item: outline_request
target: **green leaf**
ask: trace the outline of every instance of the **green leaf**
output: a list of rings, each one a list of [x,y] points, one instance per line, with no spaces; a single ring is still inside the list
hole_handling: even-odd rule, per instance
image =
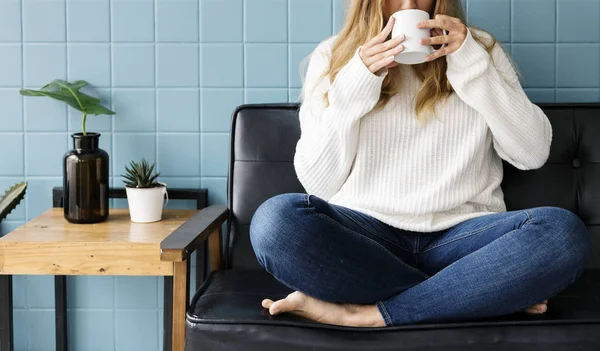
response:
[[[79,91],[80,89],[88,84],[86,81],[80,80],[70,83],[66,81],[57,79],[46,85],[39,90],[27,89],[21,89],[20,94],[24,96],[47,96],[57,100],[62,101],[85,114],[90,114],[97,115],[102,114],[113,115],[116,113],[101,105],[100,100]]]
[[[24,198],[27,186],[27,182],[20,182],[11,187],[4,195],[0,196],[0,222],[18,205],[20,201]]]

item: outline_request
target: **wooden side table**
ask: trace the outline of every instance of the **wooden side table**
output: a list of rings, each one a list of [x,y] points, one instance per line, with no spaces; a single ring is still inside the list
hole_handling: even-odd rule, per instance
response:
[[[0,351],[12,351],[14,347],[12,339],[12,275],[30,274],[53,275],[63,278],[67,275],[140,275],[165,277],[165,331],[173,330],[164,334],[164,350],[183,351],[185,343],[185,315],[189,300],[189,257],[194,250],[205,245],[207,230],[219,235],[212,235],[208,248],[216,253],[210,257],[220,257],[222,236],[221,227],[208,227],[203,221],[204,212],[215,210],[210,208],[203,210],[163,210],[163,221],[141,224],[130,222],[128,209],[111,209],[107,221],[94,224],[72,224],[65,220],[62,208],[55,207],[36,217],[0,239]],[[63,301],[57,297],[57,351],[67,350],[66,335],[66,297]],[[221,269],[221,262],[211,260],[211,270]],[[62,281],[56,288],[57,295],[62,290],[66,290],[66,284]],[[64,331],[58,329],[64,323]]]

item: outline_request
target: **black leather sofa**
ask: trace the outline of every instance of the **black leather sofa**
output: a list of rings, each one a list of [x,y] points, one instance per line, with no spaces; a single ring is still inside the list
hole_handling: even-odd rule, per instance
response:
[[[296,104],[241,105],[234,113],[232,120],[228,184],[228,206],[215,206],[203,210],[202,223],[206,239],[213,233],[221,234],[221,221],[227,218],[227,228],[221,250],[211,250],[212,254],[221,251],[222,261],[210,257],[215,264],[193,299],[187,313],[186,351],[255,350],[483,350],[587,350],[600,350],[600,163],[600,104],[553,104],[541,105],[552,123],[554,132],[551,154],[546,164],[538,170],[520,171],[504,161],[504,179],[502,185],[508,210],[547,205],[563,207],[577,213],[588,226],[594,246],[586,271],[576,283],[549,300],[547,313],[540,315],[530,315],[523,312],[482,320],[471,320],[453,323],[423,324],[377,328],[354,328],[313,323],[290,314],[271,316],[260,304],[265,296],[277,301],[292,291],[278,282],[257,263],[249,239],[249,225],[254,212],[261,203],[271,197],[286,192],[305,192],[296,177],[292,162],[300,131]]]

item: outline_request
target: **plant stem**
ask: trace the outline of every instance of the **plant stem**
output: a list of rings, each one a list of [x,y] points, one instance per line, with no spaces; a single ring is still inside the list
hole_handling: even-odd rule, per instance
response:
[[[85,113],[83,113],[82,126],[83,132],[83,136],[86,136],[86,129],[85,127],[87,114]]]

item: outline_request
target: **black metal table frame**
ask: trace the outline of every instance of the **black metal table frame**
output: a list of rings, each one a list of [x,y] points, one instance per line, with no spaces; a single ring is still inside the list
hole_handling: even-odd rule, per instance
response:
[[[0,351],[14,351],[13,318],[12,275],[0,275]],[[58,275],[55,278],[55,309],[56,331],[56,351],[68,351],[67,322],[67,291],[66,276]],[[172,347],[172,324],[173,276],[164,276],[163,351],[170,351]],[[207,206],[208,198],[207,189],[199,189],[171,188],[169,192],[169,199],[179,200],[184,199],[196,201],[196,209],[201,210]],[[196,253],[196,290],[208,275],[209,263],[208,246],[204,242]],[[53,207],[63,207],[63,187],[53,187],[52,192]],[[109,198],[126,198],[125,188],[110,188],[109,193]]]

